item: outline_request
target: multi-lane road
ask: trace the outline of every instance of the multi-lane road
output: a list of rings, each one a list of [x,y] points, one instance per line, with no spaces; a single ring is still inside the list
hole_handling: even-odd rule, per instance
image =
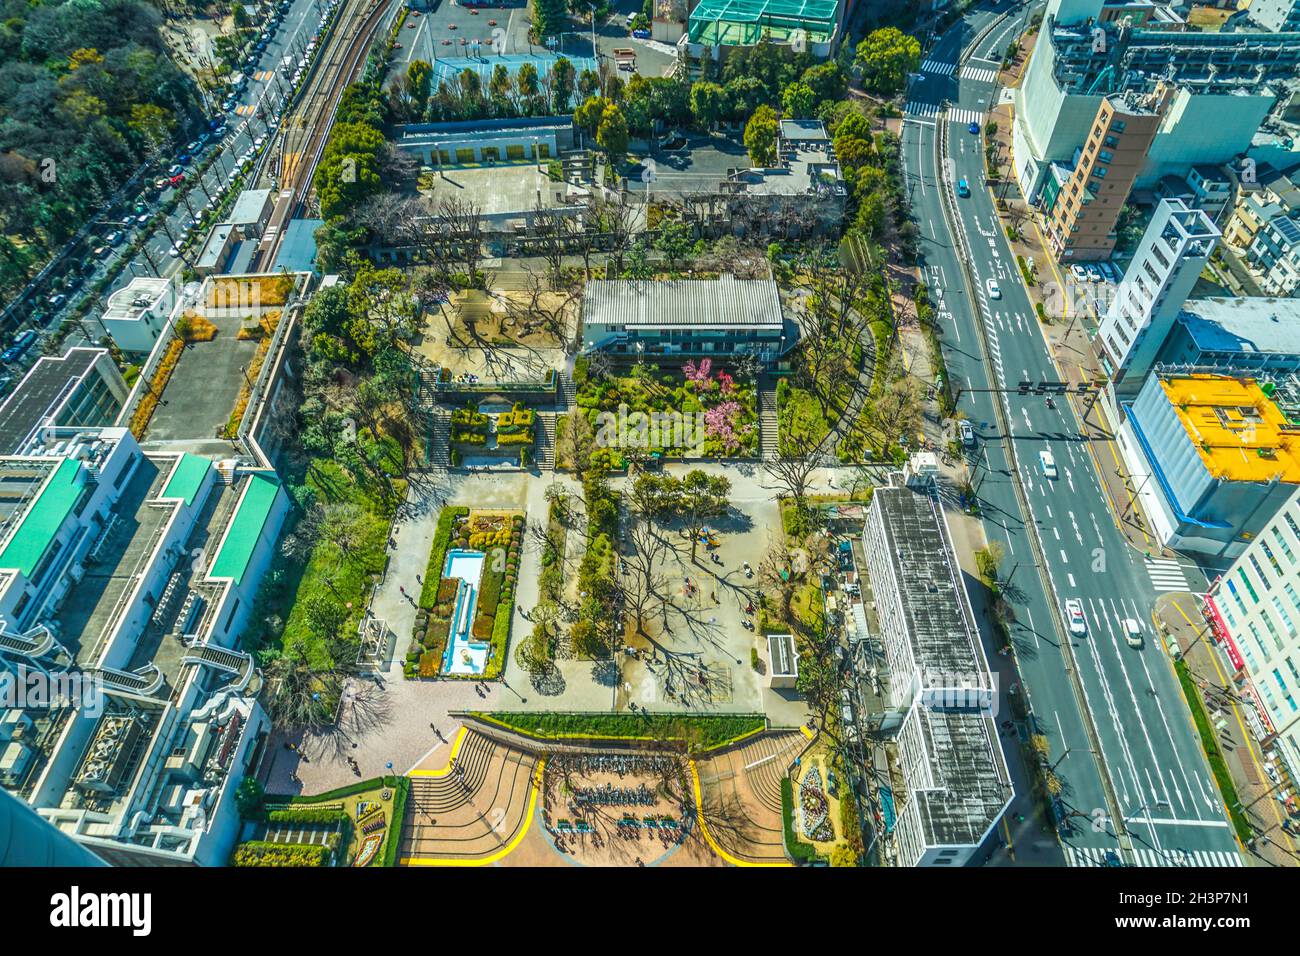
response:
[[[236,96],[229,112],[221,114],[227,131],[217,140],[208,143],[187,168],[184,181],[176,187],[168,186],[161,191],[149,190],[153,198],[145,200],[148,211],[164,207],[173,199],[179,200],[174,211],[164,217],[150,217],[145,250],[127,257],[128,241],[109,248],[103,259],[85,273],[84,284],[57,309],[47,309],[42,326],[53,332],[98,279],[109,273],[116,277],[103,294],[105,298],[138,275],[173,275],[198,255],[198,244],[177,257],[170,254],[174,243],[184,235],[199,231],[193,220],[202,220],[214,201],[226,194],[241,160],[252,149],[255,157],[261,154],[275,131],[269,125],[284,107],[290,84],[277,70],[287,55],[299,59],[333,4],[328,0],[293,0],[276,28],[270,31],[267,45],[250,69],[244,89]],[[100,221],[94,229],[100,238],[89,240],[96,247],[108,234],[125,232],[128,240],[145,224],[136,224],[125,231],[116,216]],[[217,157],[199,177],[192,171],[216,150]],[[96,335],[93,307],[87,327]],[[158,176],[174,161],[168,158],[162,162]],[[67,340],[77,345],[81,337],[76,331]],[[133,199],[122,214],[133,211]]]
[[[982,122],[996,95],[997,57],[1023,29],[1032,6],[1006,3],[974,10],[934,42],[909,90],[901,145],[912,212],[920,231],[923,274],[941,319],[945,359],[953,386],[962,390],[960,406],[975,426],[980,441],[972,455],[986,536],[1005,547],[1004,575],[1016,615],[1012,638],[1040,731],[1048,738],[1065,805],[1076,814],[1073,833],[1062,837],[1067,863],[1087,866],[1118,862],[1149,866],[1242,865],[1241,855],[1168,658],[1152,628],[1151,610],[1159,591],[1193,589],[1181,564],[1170,559],[1151,559],[1130,547],[1113,520],[1075,407],[1062,396],[1050,407],[1044,395],[1017,395],[1018,382],[1061,381],[985,184],[982,136],[969,131],[970,122]],[[1081,601],[1087,620],[1087,636],[1071,636],[1061,612],[1070,599]],[[1139,621],[1146,636],[1142,648],[1129,647],[1120,628],[1127,617]],[[1055,479],[1043,474],[1041,451],[1049,451],[1058,468]],[[957,180],[966,179],[971,195],[958,197]]]

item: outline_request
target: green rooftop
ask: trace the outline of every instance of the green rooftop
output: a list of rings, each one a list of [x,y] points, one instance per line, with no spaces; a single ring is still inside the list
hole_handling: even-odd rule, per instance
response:
[[[241,584],[280,488],[280,480],[272,474],[253,473],[243,497],[231,523],[210,571],[210,576],[216,578],[232,578],[236,586]]]
[[[689,18],[688,33],[691,42],[713,45],[751,45],[759,43],[764,37],[776,42],[789,41],[799,30],[810,43],[826,43],[834,37],[839,0],[701,0]]]
[[[192,505],[211,466],[208,459],[188,453],[184,453],[174,468],[161,496],[165,498],[180,498],[188,505]]]
[[[63,459],[40,491],[13,535],[0,553],[0,567],[18,569],[29,578],[45,554],[54,538],[75,506],[85,485],[85,476],[80,463],[72,459]]]

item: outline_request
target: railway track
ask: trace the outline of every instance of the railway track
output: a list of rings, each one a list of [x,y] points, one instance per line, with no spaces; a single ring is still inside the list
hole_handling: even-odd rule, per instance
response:
[[[274,262],[288,221],[299,212],[309,198],[313,177],[333,125],[337,106],[343,91],[356,77],[363,66],[376,34],[384,22],[395,0],[359,0],[346,6],[320,54],[321,60],[308,86],[280,134],[276,165],[280,192],[256,258],[257,269],[269,269]]]

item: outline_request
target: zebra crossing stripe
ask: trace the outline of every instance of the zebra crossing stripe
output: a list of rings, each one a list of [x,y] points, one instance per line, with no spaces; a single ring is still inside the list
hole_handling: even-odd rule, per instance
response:
[[[971,67],[965,67],[960,74],[960,78],[980,82],[991,83],[997,78],[997,70]]]
[[[947,116],[949,121],[958,123],[963,125],[967,125],[972,122],[979,122],[981,118],[981,114],[973,110],[965,109],[949,109]]]
[[[939,112],[939,108],[936,104],[916,102],[908,102],[903,110],[906,115],[928,117],[936,117]]]
[[[1186,851],[1175,849],[1160,850],[1141,848],[1133,851],[1137,866],[1150,868],[1187,867],[1212,868],[1240,867],[1244,865],[1239,855],[1231,851],[1210,851],[1206,850]],[[1098,848],[1072,847],[1066,846],[1066,865],[1073,867],[1106,867],[1106,850]]]
[[[936,61],[926,61],[921,66],[921,71],[939,75],[950,75],[956,70],[956,64]]]
[[[1159,591],[1184,591],[1189,590],[1189,586],[1181,566],[1175,559],[1156,559],[1146,558],[1144,562],[1149,577],[1154,587]]]

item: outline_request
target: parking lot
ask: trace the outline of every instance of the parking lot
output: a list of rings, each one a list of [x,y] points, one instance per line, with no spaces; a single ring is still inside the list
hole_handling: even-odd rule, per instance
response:
[[[680,149],[666,150],[656,147],[645,161],[625,171],[630,191],[648,191],[654,196],[674,198],[705,191],[715,191],[719,183],[727,178],[729,169],[748,168],[750,164],[747,152],[738,136],[691,134],[681,137],[683,144]],[[642,174],[646,168],[652,168],[654,177],[647,179]]]

